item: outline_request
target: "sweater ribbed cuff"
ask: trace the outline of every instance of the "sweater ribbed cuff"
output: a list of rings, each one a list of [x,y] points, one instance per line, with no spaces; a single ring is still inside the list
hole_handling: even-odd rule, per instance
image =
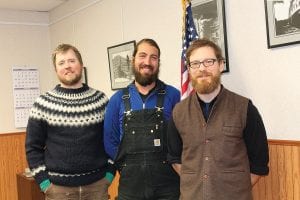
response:
[[[106,172],[105,177],[110,183],[113,181],[114,177],[114,175],[108,172]]]
[[[39,184],[41,185],[39,185],[42,191],[45,192],[46,190],[50,185],[51,184],[49,179],[48,179],[44,180],[44,181]]]

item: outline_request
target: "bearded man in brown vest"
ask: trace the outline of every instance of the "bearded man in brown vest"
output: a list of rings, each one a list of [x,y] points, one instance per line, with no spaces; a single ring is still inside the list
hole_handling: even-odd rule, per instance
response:
[[[193,42],[187,51],[187,61],[189,68],[189,73],[195,93],[194,93],[184,100],[177,104],[173,111],[173,115],[170,121],[168,129],[168,160],[176,171],[180,176],[180,191],[182,200],[252,200],[251,188],[257,182],[260,176],[267,175],[269,171],[268,164],[269,159],[266,133],[262,119],[257,109],[248,98],[243,97],[228,90],[221,84],[220,79],[221,73],[224,68],[224,59],[220,47],[211,41],[205,39],[201,39]]]

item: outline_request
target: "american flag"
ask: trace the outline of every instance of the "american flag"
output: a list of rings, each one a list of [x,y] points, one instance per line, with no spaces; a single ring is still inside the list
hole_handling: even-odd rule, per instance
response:
[[[184,13],[183,33],[182,38],[183,42],[182,46],[181,65],[181,99],[183,99],[189,96],[189,95],[193,90],[189,79],[187,62],[186,61],[186,51],[187,49],[190,45],[193,40],[198,39],[198,35],[196,30],[195,27],[192,15],[191,3],[190,0],[183,0],[182,3],[183,3]]]

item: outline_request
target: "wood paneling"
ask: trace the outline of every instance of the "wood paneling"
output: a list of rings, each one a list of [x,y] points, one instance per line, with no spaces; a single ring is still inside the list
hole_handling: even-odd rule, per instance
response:
[[[260,179],[258,183],[254,186],[253,191],[254,200],[300,200],[300,142],[296,141],[281,141],[269,140],[269,149],[270,161],[269,163],[270,171],[269,175]]]
[[[17,193],[17,187],[16,174],[23,172],[26,167],[28,167],[26,160],[25,149],[25,134],[24,132],[18,133],[0,134],[0,200],[18,200]],[[109,193],[112,200],[117,197],[118,179],[119,175],[117,175],[109,189]]]
[[[43,192],[41,191],[39,186],[38,185],[32,177],[27,177],[23,174],[25,173],[20,173],[18,174],[17,175],[17,181],[18,199],[21,200],[45,200],[45,196]]]
[[[9,134],[1,134],[0,137],[0,200],[17,200],[17,189],[16,174],[25,171],[23,170],[27,167],[25,155],[25,133],[13,133]]]
[[[300,141],[291,141],[269,140],[269,148],[270,160],[269,164],[270,168],[270,172],[268,176],[261,178],[258,183],[254,186],[253,191],[254,200],[300,200]],[[17,200],[17,191],[16,174],[24,171],[27,166],[26,162],[24,145],[25,141],[25,133],[0,134],[0,200]],[[109,192],[111,199],[115,199],[117,192],[119,175],[117,175],[109,189]]]

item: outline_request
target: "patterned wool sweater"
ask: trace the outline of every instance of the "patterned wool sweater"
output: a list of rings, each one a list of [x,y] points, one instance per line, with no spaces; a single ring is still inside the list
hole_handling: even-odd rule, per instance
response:
[[[63,88],[58,84],[53,90],[46,93],[38,98],[31,109],[27,127],[26,142],[26,149],[27,161],[37,183],[39,184],[48,179],[55,184],[67,186],[76,186],[90,184],[104,177],[107,172],[114,174],[112,166],[108,162],[108,158],[104,150],[103,143],[103,121],[105,109],[108,100],[104,93],[91,88],[86,85],[77,89],[71,89]]]

